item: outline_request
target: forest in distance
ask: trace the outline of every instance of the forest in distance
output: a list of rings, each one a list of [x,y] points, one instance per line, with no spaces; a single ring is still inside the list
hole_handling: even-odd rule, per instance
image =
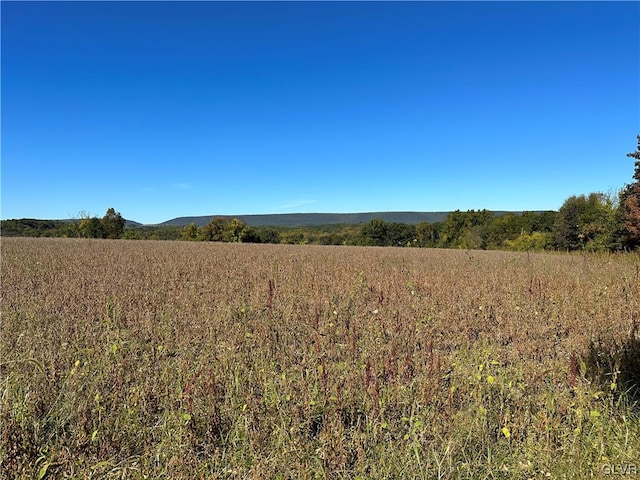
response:
[[[269,226],[253,227],[236,218],[213,217],[209,223],[199,227],[192,223],[186,227],[174,226],[147,226],[125,227],[125,221],[115,209],[110,209],[103,218],[89,217],[74,221],[23,219],[2,221],[1,230],[2,237],[16,237],[120,238],[134,240],[170,240],[286,244],[377,246],[519,250],[567,250],[614,251],[636,248],[639,240],[626,232],[620,206],[607,194],[593,193],[587,196],[575,196],[568,199],[559,211],[508,213],[498,215],[488,210],[451,211],[443,222],[422,222],[414,225],[396,222],[388,222],[378,218],[364,224],[331,224],[316,226]]]
[[[558,211],[508,213],[485,210],[452,211],[440,222],[424,222],[413,224],[386,221],[379,217],[363,224],[331,224],[316,226],[251,226],[240,219],[220,216],[212,217],[208,224],[200,226],[192,223],[185,227],[172,225],[141,225],[126,221],[114,208],[109,208],[102,218],[83,215],[79,219],[68,221],[56,220],[17,219],[3,220],[0,227],[2,237],[52,237],[205,241],[229,242],[371,246],[391,246],[443,248],[526,250],[601,251],[635,250],[640,246],[640,134],[636,151],[626,155],[635,160],[634,181],[626,185],[615,194],[596,192],[568,197]]]
[[[488,210],[451,212],[443,222],[422,222],[415,225],[397,222],[388,222],[378,218],[363,224],[330,224],[315,226],[250,226],[238,218],[212,217],[209,223],[199,227],[192,223],[185,227],[166,225],[156,226],[116,227],[115,232],[109,229],[110,214],[100,219],[95,217],[72,221],[24,219],[2,221],[2,236],[92,238],[118,238],[140,240],[171,240],[285,244],[349,245],[473,248],[487,249],[500,248],[518,248],[541,249],[547,247],[540,242],[553,243],[553,234],[558,212],[525,212],[521,214],[509,213],[499,216]],[[539,246],[525,245],[537,240]]]

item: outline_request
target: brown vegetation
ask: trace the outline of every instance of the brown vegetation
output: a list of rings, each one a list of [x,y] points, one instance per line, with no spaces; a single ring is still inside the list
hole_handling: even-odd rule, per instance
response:
[[[2,239],[2,323],[0,329],[0,478],[442,478],[475,477],[536,478],[542,476],[585,478],[601,475],[603,466],[640,461],[640,428],[632,390],[638,379],[638,345],[635,325],[640,319],[640,258],[633,254],[536,254],[481,251],[63,239]]]

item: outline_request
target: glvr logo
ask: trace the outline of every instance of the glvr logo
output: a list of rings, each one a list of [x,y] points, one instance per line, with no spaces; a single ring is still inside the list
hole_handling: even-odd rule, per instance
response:
[[[620,464],[605,464],[602,469],[603,474],[608,475],[638,475],[638,470],[637,465],[633,463],[622,463]]]

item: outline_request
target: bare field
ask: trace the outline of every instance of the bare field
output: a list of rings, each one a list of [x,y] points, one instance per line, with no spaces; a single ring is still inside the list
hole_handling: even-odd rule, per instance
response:
[[[633,324],[640,322],[640,257],[636,254],[596,255],[377,248],[18,238],[2,240],[2,322],[0,328],[0,478],[602,478],[616,468],[632,474],[640,467],[640,431],[635,391],[640,373],[640,350]]]

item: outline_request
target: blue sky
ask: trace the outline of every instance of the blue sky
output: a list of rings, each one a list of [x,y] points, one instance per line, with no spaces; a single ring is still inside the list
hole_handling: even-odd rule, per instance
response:
[[[640,120],[640,2],[5,2],[1,2],[2,39],[2,218],[70,218],[84,211],[101,217],[110,205],[130,219],[146,223],[161,222],[177,216],[303,212],[446,211],[458,209],[525,210],[558,209],[569,195],[618,189],[632,180],[633,162],[624,156],[635,149]]]

